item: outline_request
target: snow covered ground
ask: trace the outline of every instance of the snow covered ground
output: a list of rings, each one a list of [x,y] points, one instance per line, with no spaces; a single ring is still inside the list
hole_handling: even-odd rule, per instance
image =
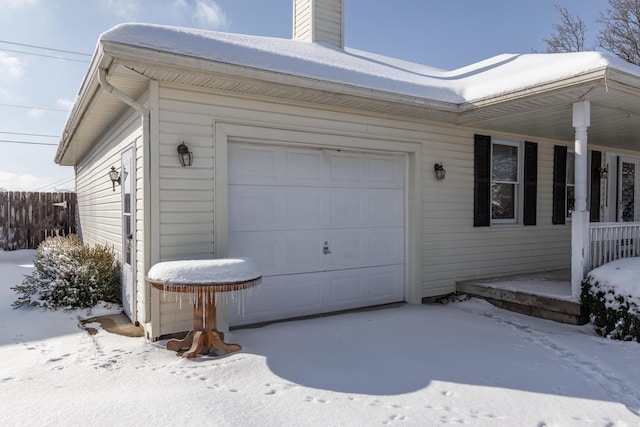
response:
[[[77,326],[82,312],[51,312],[40,309],[11,309],[15,294],[9,289],[30,272],[33,251],[0,252],[0,403],[3,426],[53,425],[81,426],[152,425],[279,426],[368,426],[383,425],[424,426],[450,424],[502,426],[640,426],[640,343],[608,341],[595,335],[591,326],[569,326],[502,311],[478,299],[441,305],[406,306],[276,324],[260,328],[231,331],[226,341],[241,343],[243,351],[217,358],[181,359],[158,343],[111,334],[103,330],[92,336]]]

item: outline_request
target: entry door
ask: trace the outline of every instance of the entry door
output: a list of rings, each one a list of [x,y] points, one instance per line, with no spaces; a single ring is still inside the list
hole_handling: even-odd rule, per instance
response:
[[[136,306],[135,263],[135,174],[134,161],[132,149],[128,149],[121,155],[121,169],[120,173],[122,204],[121,202],[122,224],[122,300],[124,312],[132,321],[136,321]]]
[[[633,222],[636,218],[636,186],[637,164],[637,159],[628,157],[620,156],[618,163],[618,205],[617,220],[620,222]]]
[[[636,158],[624,156],[620,156],[614,153],[608,153],[606,156],[606,169],[608,173],[605,183],[605,193],[604,200],[605,204],[604,217],[604,222],[624,222],[635,221],[637,216],[637,207],[636,186],[638,162]]]
[[[248,292],[239,311],[230,303],[229,320],[232,325],[253,323],[402,301],[404,297],[405,251],[405,159],[404,155],[368,153],[293,147],[235,143],[229,145],[229,227],[228,256],[246,256],[254,259],[263,273],[262,283]]]

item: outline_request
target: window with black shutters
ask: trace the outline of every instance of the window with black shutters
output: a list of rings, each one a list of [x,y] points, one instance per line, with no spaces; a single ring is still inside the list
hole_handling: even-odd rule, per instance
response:
[[[512,224],[535,225],[537,212],[537,143],[493,139],[489,136],[475,135],[474,164],[474,226],[489,226],[493,224]]]

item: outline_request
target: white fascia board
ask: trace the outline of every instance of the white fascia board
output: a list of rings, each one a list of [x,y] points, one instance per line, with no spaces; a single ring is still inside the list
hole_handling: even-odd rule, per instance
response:
[[[453,103],[405,95],[384,91],[300,76],[211,60],[116,43],[104,42],[105,52],[117,59],[120,65],[129,65],[156,69],[160,68],[178,73],[199,74],[216,74],[287,85],[362,98],[366,98],[378,101],[390,102],[455,113],[457,109],[457,105]]]

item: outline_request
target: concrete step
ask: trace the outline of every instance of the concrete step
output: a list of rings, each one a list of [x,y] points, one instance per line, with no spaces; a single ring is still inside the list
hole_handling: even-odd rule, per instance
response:
[[[528,293],[494,287],[482,283],[470,281],[462,281],[456,283],[456,292],[482,298],[496,306],[512,311],[535,317],[568,324],[579,325],[586,324],[589,320],[588,316],[582,308],[580,304],[576,302]]]

